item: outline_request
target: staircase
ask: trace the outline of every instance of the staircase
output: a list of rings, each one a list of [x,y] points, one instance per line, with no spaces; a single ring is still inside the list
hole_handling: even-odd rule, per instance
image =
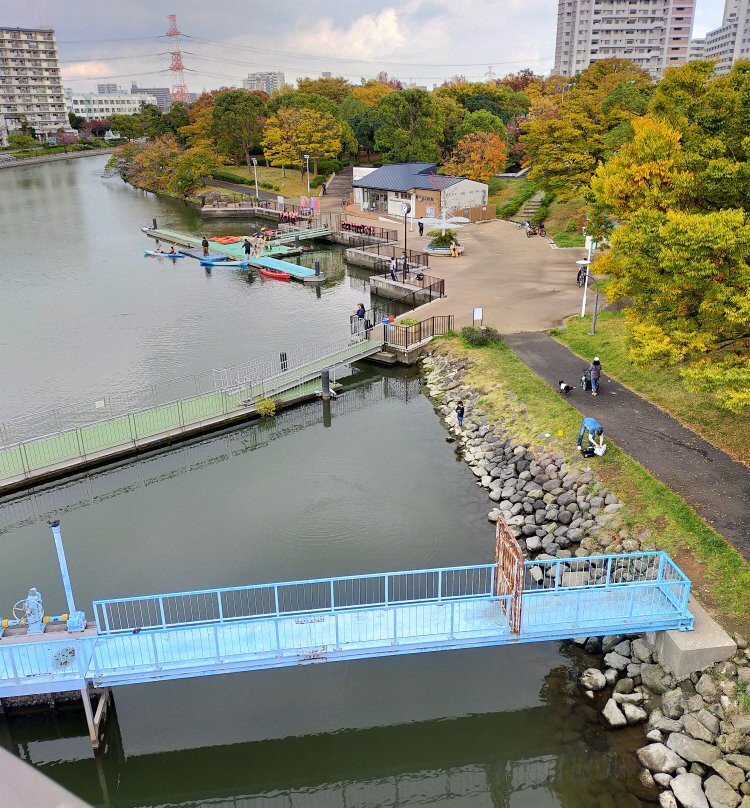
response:
[[[512,217],[512,220],[517,221],[530,221],[534,215],[539,210],[545,195],[543,191],[538,191],[527,200],[519,210],[516,215]]]
[[[326,192],[328,196],[341,198],[348,197],[352,190],[353,172],[353,167],[348,167],[333,175],[333,178],[327,183]]]

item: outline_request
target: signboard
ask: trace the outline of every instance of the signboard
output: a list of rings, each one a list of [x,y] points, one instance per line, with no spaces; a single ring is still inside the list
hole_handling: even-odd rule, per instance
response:
[[[473,320],[474,324],[482,322],[483,318],[483,308],[479,307],[473,308]]]

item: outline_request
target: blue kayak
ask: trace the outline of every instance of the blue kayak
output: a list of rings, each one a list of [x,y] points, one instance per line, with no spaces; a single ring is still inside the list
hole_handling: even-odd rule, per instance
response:
[[[176,252],[172,253],[152,250],[144,250],[144,256],[150,256],[154,257],[175,259],[176,258],[183,258],[188,257],[182,253]]]
[[[237,267],[247,268],[250,264],[246,261],[232,259],[228,258],[204,258],[199,261],[202,266]]]

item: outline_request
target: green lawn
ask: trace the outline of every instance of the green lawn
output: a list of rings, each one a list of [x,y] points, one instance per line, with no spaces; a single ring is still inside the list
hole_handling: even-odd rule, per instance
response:
[[[559,232],[551,236],[557,245],[558,247],[565,248],[572,247],[581,248],[585,246],[585,236],[581,233]]]
[[[649,530],[654,544],[670,553],[692,579],[694,593],[728,628],[746,631],[750,621],[750,565],[720,536],[704,523],[681,497],[656,479],[639,464],[612,444],[604,458],[597,459],[596,471],[608,487],[625,505],[621,514],[633,535]],[[491,420],[509,426],[514,437],[536,445],[551,442],[568,457],[575,460],[578,456],[573,447],[580,423],[580,414],[529,368],[503,343],[485,348],[467,348],[458,336],[440,339],[441,349],[469,357],[474,364],[466,371],[466,382],[482,393],[482,404]]]
[[[717,408],[708,394],[687,390],[677,368],[655,365],[639,366],[627,358],[624,316],[618,312],[603,312],[597,317],[597,335],[589,336],[591,318],[570,317],[563,328],[551,330],[550,334],[584,359],[598,354],[602,360],[605,373],[646,398],[669,413],[703,437],[743,463],[750,465],[750,413],[739,415]]]
[[[286,168],[286,177],[282,176],[282,168],[267,168],[258,164],[257,170],[258,182],[268,182],[278,187],[280,191],[270,191],[274,193],[278,193],[290,198],[294,201],[294,197],[308,196],[307,181],[302,179],[300,171],[292,168]],[[247,166],[223,166],[221,171],[235,174],[240,177],[253,178],[253,169],[248,170]],[[318,195],[320,189],[310,189],[310,195]],[[248,186],[248,194],[254,190],[254,186]]]

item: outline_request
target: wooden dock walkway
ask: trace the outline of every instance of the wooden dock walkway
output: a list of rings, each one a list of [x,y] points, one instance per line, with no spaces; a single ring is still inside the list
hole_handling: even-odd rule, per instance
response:
[[[293,351],[279,353],[258,363],[254,376],[245,383],[237,383],[238,373],[226,374],[226,382],[213,391],[137,410],[75,428],[0,447],[0,494],[30,486],[42,481],[68,475],[80,470],[153,449],[204,432],[213,430],[255,416],[257,401],[268,398],[283,401],[298,400],[315,394],[319,388],[318,380],[323,369],[346,365],[373,355],[382,349],[382,330],[374,329],[369,338],[359,337],[331,338],[329,343],[321,342],[308,355],[298,352],[302,359],[295,361]]]

